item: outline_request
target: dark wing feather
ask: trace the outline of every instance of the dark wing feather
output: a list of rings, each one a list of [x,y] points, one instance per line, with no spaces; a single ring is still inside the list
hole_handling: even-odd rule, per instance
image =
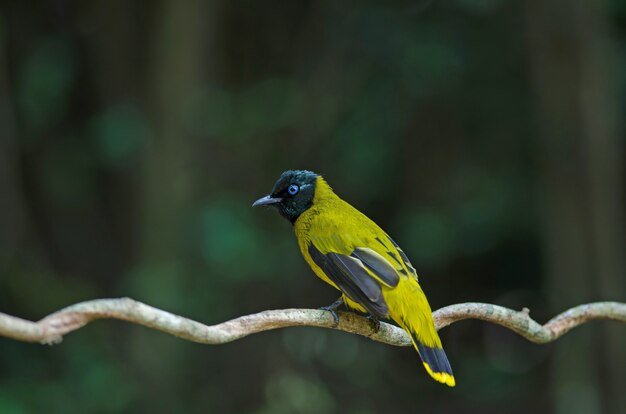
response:
[[[411,274],[417,278],[417,274],[415,269],[410,262],[408,258],[404,252],[400,247],[391,237],[387,236],[390,242],[391,242],[398,252],[404,264]]]
[[[370,301],[375,302],[379,301],[382,296],[382,292],[380,284],[368,274],[361,264],[348,256],[336,253],[328,253],[327,256],[330,261],[341,270],[343,274],[350,278]]]
[[[397,286],[400,280],[398,272],[389,262],[389,261],[373,250],[368,248],[356,248],[351,255],[352,256],[358,259],[374,274],[379,278],[382,283],[392,288]]]
[[[378,318],[386,318],[388,314],[388,307],[384,299],[381,286],[367,271],[367,270],[352,257],[332,252],[325,254],[322,253],[311,243],[308,248],[309,253],[314,261],[345,295],[365,308],[369,313]]]

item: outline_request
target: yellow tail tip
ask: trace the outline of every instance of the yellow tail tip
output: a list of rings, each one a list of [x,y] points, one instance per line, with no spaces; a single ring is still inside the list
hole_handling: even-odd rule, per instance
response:
[[[433,372],[429,365],[424,362],[423,364],[426,370],[430,376],[434,379],[439,382],[447,385],[453,388],[456,384],[455,379],[453,375],[443,372]]]

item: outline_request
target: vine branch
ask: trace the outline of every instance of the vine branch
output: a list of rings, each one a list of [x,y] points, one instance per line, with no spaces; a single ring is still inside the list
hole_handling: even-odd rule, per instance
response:
[[[82,302],[65,308],[35,322],[0,313],[0,335],[20,341],[48,344],[59,343],[63,336],[84,326],[97,319],[117,319],[145,326],[191,341],[206,344],[223,344],[263,331],[294,326],[310,326],[335,329],[364,336],[389,345],[406,346],[411,344],[409,337],[402,329],[387,323],[381,323],[377,333],[367,318],[348,312],[338,312],[339,320],[337,325],[330,312],[324,310],[298,309],[270,310],[244,316],[211,326],[147,305],[129,298],[101,299]],[[530,318],[528,309],[517,311],[496,305],[481,303],[465,303],[450,305],[432,313],[438,330],[464,319],[478,319],[503,326],[536,343],[552,342],[574,328],[591,320],[609,320],[626,322],[626,303],[614,302],[597,302],[576,306],[558,315],[543,325]]]

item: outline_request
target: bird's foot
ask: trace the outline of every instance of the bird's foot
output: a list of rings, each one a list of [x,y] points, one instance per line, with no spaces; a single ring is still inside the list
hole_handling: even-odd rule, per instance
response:
[[[367,316],[367,318],[370,322],[375,333],[378,333],[380,330],[381,325],[380,320],[376,317],[370,314],[370,315]]]
[[[340,306],[344,304],[343,297],[341,297],[338,299],[330,305],[319,308],[320,310],[324,310],[330,312],[333,317],[335,323],[335,327],[337,327],[339,323],[339,317],[336,311]]]

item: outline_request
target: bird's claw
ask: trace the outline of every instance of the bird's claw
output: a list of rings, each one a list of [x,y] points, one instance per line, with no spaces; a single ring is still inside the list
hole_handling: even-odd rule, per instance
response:
[[[330,312],[334,320],[334,327],[337,327],[339,324],[339,317],[336,311],[331,309],[323,309],[322,307],[322,310],[326,310],[326,311]]]
[[[342,297],[339,298],[339,299],[334,302],[330,305],[319,308],[321,310],[327,311],[330,312],[334,320],[334,325],[336,328],[339,324],[339,317],[336,311],[336,309],[340,307],[344,302]]]
[[[380,331],[381,324],[379,319],[372,315],[368,315],[367,318],[370,322],[372,324],[372,328],[376,334],[377,333]]]

